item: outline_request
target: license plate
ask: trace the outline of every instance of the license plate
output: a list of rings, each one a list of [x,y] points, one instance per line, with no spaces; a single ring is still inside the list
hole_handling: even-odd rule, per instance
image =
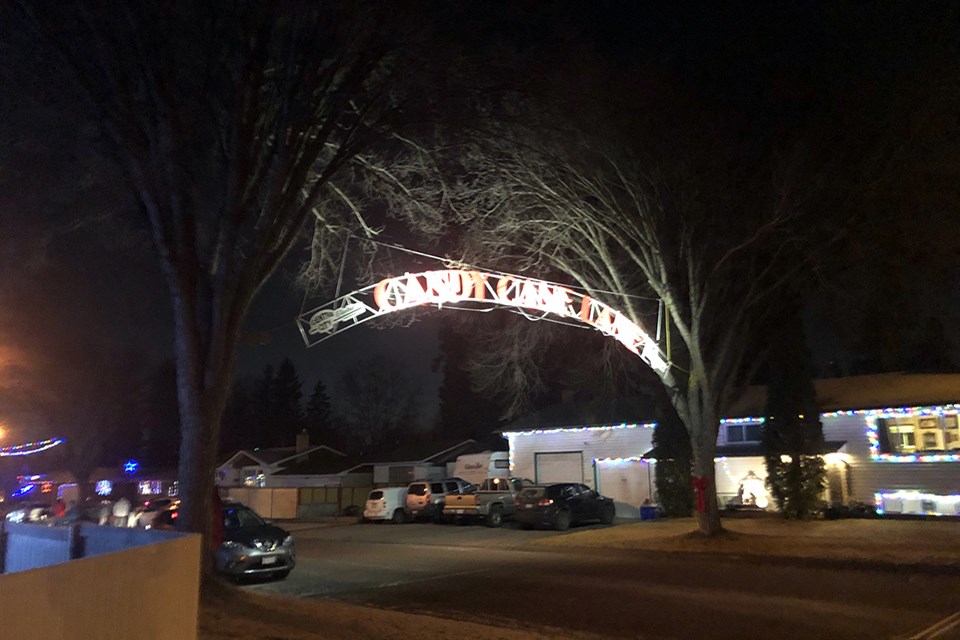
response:
[[[454,512],[456,514],[463,514],[464,512],[464,510],[462,509],[455,509]]]
[[[277,557],[273,556],[269,556],[267,557],[263,557],[261,560],[261,564],[264,565],[268,565],[275,564],[277,561]]]
[[[531,509],[535,506],[532,504],[526,504],[525,507],[527,509]]]

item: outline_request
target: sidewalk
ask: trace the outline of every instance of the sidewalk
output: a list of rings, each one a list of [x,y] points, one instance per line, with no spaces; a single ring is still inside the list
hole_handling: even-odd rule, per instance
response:
[[[817,560],[888,566],[911,566],[960,571],[960,523],[939,521],[906,521],[875,519],[858,519],[823,521],[791,521],[780,519],[723,519],[724,533],[714,538],[706,538],[696,532],[697,525],[693,517],[631,523],[605,529],[594,529],[537,540],[537,545],[554,549],[567,547],[724,554],[739,556]]]

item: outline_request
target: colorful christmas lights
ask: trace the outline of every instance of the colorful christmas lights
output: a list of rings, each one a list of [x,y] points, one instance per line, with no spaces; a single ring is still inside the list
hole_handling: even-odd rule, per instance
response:
[[[655,459],[645,458],[642,456],[631,456],[627,457],[617,457],[597,458],[593,459],[593,463],[598,464],[619,464],[635,462],[640,462],[644,464],[650,464],[651,462],[655,462]]]
[[[916,490],[900,490],[892,492],[878,492],[874,494],[875,506],[877,515],[883,515],[887,510],[885,502],[894,500],[907,501],[920,501],[921,507],[920,511],[892,511],[892,513],[911,513],[936,516],[955,516],[960,515],[960,495],[954,494],[935,494],[923,492]],[[952,510],[946,511],[936,508],[946,503],[952,503]]]
[[[25,443],[17,445],[0,448],[0,457],[21,456],[30,455],[44,451],[63,443],[65,440],[61,438],[54,438],[36,442]]]
[[[881,462],[904,463],[921,463],[960,462],[960,453],[916,453],[906,454],[886,453],[880,452],[880,443],[878,431],[878,420],[884,418],[931,416],[943,416],[958,415],[958,405],[945,405],[937,407],[915,407],[895,409],[875,410],[845,413],[842,415],[866,415],[866,434],[869,444],[871,460]]]
[[[720,420],[720,425],[736,425],[743,424],[752,425],[765,423],[765,418],[761,417],[745,417],[741,418],[725,418]]]
[[[647,423],[622,423],[618,425],[594,426],[547,428],[525,431],[520,431],[502,432],[509,440],[511,437],[520,436],[537,435],[547,433],[576,433],[641,428],[655,428],[657,423],[653,422]]]

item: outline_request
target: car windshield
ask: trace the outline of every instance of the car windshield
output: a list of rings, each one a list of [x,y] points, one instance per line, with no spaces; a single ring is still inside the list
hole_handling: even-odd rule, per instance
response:
[[[440,494],[444,493],[443,483],[438,482],[436,483],[431,483],[430,487],[432,493]]]
[[[248,508],[231,507],[224,510],[224,525],[225,529],[235,529],[259,526],[265,524],[263,520],[258,515]]]
[[[544,487],[531,487],[522,491],[521,496],[526,499],[538,499],[544,495],[546,491]]]
[[[410,486],[408,492],[412,495],[422,496],[426,495],[427,489],[427,484],[415,484]]]
[[[379,500],[383,498],[383,492],[379,490],[371,491],[369,495],[369,499],[372,500]]]

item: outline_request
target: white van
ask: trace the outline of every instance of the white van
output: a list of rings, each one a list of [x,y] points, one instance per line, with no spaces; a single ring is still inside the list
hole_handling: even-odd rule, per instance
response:
[[[407,487],[385,487],[371,490],[365,505],[363,515],[363,520],[389,520],[396,524],[403,523],[406,519],[404,508],[406,503]]]
[[[452,476],[461,478],[475,485],[479,485],[488,478],[510,478],[509,452],[499,452],[487,451],[482,453],[459,455],[455,463]]]

